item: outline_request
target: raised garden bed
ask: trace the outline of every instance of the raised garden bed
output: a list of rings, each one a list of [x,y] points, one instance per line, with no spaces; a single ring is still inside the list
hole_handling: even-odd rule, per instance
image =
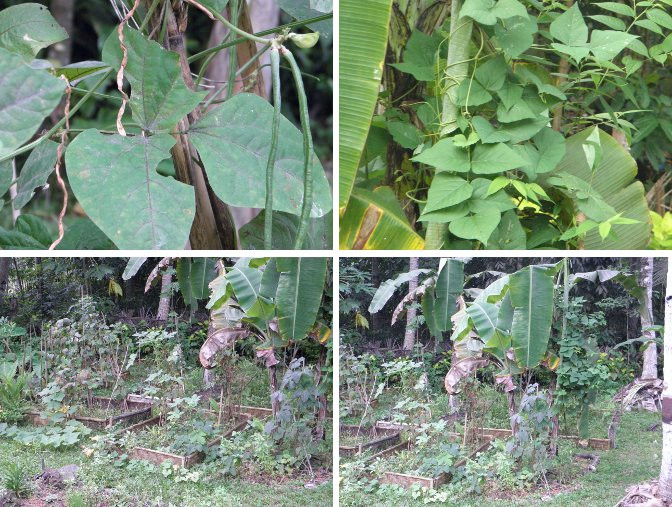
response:
[[[139,401],[126,399],[120,400],[116,400],[106,397],[94,396],[91,400],[91,404],[86,409],[87,416],[77,415],[73,418],[90,428],[99,430],[111,427],[117,424],[128,425],[132,425],[150,419],[152,415],[152,402],[148,400]]]
[[[357,455],[369,450],[384,449],[399,443],[400,439],[400,434],[399,430],[386,428],[379,428],[377,425],[369,428],[362,428],[356,425],[348,425],[344,424],[340,426],[340,438],[339,453],[346,456]]]
[[[140,446],[135,446],[129,453],[129,458],[149,461],[157,465],[161,465],[165,461],[169,461],[178,466],[184,468],[188,468],[203,461],[205,457],[205,453],[198,451],[185,454],[180,454],[163,450]],[[225,431],[222,435],[212,439],[206,444],[209,449],[220,444],[224,438],[228,438],[235,432],[239,432],[246,428],[249,420],[255,417],[263,419],[272,415],[272,410],[259,407],[241,407],[241,413],[235,415]],[[137,433],[161,425],[161,417],[154,418],[123,429],[122,431]],[[217,414],[211,411],[206,412],[215,419]]]

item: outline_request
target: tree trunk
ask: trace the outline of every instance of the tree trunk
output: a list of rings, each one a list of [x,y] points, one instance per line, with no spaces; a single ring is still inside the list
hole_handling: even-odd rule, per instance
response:
[[[277,381],[277,370],[275,365],[268,367],[269,375],[269,382],[271,390],[271,400],[272,414],[274,418],[276,416],[279,408],[279,403],[275,395],[278,386]]]
[[[379,313],[381,312],[377,312],[370,315],[370,328],[369,330],[374,341],[379,339],[380,320]],[[380,277],[379,262],[378,258],[374,257],[370,259],[372,264],[371,277],[371,282],[374,287],[380,287]]]
[[[4,299],[8,292],[9,276],[10,262],[11,258],[7,257],[0,257],[0,306],[4,301]]]
[[[172,283],[172,275],[168,273],[163,273],[161,281],[161,290],[159,304],[157,314],[157,321],[164,323],[168,320],[168,316],[170,309],[170,299],[171,301],[170,287]]]
[[[663,431],[662,452],[661,469],[659,483],[659,495],[664,498],[672,499],[672,270],[668,263],[665,303],[664,354],[663,377],[662,408],[662,427]]]
[[[512,433],[514,438],[518,431],[518,426],[517,422],[512,417],[517,414],[517,410],[515,396],[515,390],[507,391],[508,410],[510,418],[511,424]]]
[[[412,300],[412,302],[407,311],[407,321],[403,345],[403,349],[407,351],[412,351],[415,345],[416,329],[416,325],[415,321],[417,314],[417,310]],[[418,286],[418,277],[414,276],[409,282],[409,294],[416,290]],[[409,271],[418,270],[419,258],[415,257],[416,258],[411,257],[409,263]]]
[[[643,359],[643,365],[641,379],[658,379],[657,366],[657,347],[654,341],[655,335],[655,331],[647,331],[644,329],[653,325],[652,298],[652,289],[653,257],[641,258],[640,275],[640,285],[646,289],[646,311],[641,313],[640,319],[642,328],[642,335],[653,341],[647,347],[644,352]]]
[[[324,424],[326,419],[327,409],[327,397],[326,393],[319,394],[319,402],[318,417],[315,430],[315,438],[319,441],[323,440],[325,436]],[[327,357],[327,347],[321,347],[319,359],[317,365],[317,370],[315,382],[318,388],[322,379],[322,369],[326,363]]]
[[[51,0],[50,5],[50,12],[56,20],[65,30],[71,36],[57,43],[50,47],[49,52],[49,58],[58,61],[60,65],[68,65],[71,61],[71,57],[74,22],[74,8],[75,0]]]

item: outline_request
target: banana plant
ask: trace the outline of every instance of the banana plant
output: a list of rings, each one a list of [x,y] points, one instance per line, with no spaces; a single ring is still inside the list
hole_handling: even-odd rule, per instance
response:
[[[218,352],[234,345],[235,340],[247,336],[256,336],[260,342],[256,349],[257,357],[264,360],[269,372],[273,413],[277,413],[278,405],[276,397],[277,385],[276,366],[279,362],[274,352],[311,336],[324,347],[331,339],[330,322],[317,320],[322,301],[327,273],[327,258],[265,258],[257,259],[241,258],[230,268],[222,266],[220,273],[210,284],[211,296],[206,308],[211,309],[211,323],[208,333],[208,338],[201,349],[200,357],[202,365],[208,369],[215,366]]]

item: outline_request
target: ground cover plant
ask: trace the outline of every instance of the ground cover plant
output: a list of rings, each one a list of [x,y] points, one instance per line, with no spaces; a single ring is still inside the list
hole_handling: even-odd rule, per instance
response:
[[[419,259],[342,259],[340,282],[342,349],[340,403],[341,423],[361,427],[367,434],[371,428],[398,428],[401,443],[340,455],[341,505],[419,505],[433,503],[456,505],[569,505],[578,499],[591,505],[615,505],[633,483],[655,477],[660,457],[660,421],[661,388],[659,346],[664,307],[666,259],[551,259],[448,259],[425,258]],[[611,482],[608,475],[621,473],[638,479]]]
[[[30,505],[32,501],[63,505],[135,505],[150,502],[160,505],[232,505],[244,498],[255,504],[309,504],[331,500],[331,450],[332,428],[329,394],[331,390],[331,294],[327,259],[169,259],[19,259],[11,259],[15,269],[7,278],[0,300],[4,315],[0,327],[3,337],[0,358],[0,443],[2,447],[0,497],[5,505]],[[54,303],[34,305],[33,294],[59,294]]]
[[[244,0],[170,1],[95,1],[89,10],[70,2],[53,2],[54,16],[43,3],[0,2],[0,23],[3,27],[0,64],[7,82],[0,103],[4,127],[0,139],[0,194],[5,196],[0,225],[0,249],[184,249],[331,248],[331,189],[323,163],[330,162],[330,96],[331,1],[285,0],[265,2],[253,12]],[[252,33],[260,22],[266,29]]]
[[[672,49],[672,23],[669,0],[633,2],[537,2],[474,0],[446,3],[423,0],[380,0],[364,3],[352,0],[341,5],[342,41],[340,104],[341,127],[339,193],[341,247],[351,249],[636,249],[669,247],[666,188],[672,142],[669,59]]]

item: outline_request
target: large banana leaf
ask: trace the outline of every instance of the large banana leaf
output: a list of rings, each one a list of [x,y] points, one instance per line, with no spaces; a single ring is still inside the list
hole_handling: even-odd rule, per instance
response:
[[[534,368],[543,358],[546,352],[550,335],[553,311],[553,280],[551,275],[552,271],[546,268],[538,266],[529,266],[509,276],[511,303],[514,309],[512,327],[512,340],[516,361],[521,368]]]
[[[250,310],[258,300],[260,295],[260,287],[262,275],[261,271],[251,267],[240,265],[236,265],[227,273],[226,277],[231,284],[237,300],[241,308],[246,312]]]
[[[195,307],[199,299],[206,299],[209,295],[209,284],[215,277],[215,260],[206,258],[180,258],[177,263],[177,273],[180,290],[186,303]]]
[[[380,187],[371,192],[363,189],[355,188],[352,193],[346,210],[340,221],[340,237],[339,241],[341,249],[411,250],[422,249],[424,244],[423,240],[410,225],[403,211],[392,190],[388,187]]]
[[[588,182],[604,201],[624,217],[636,220],[641,223],[613,225],[613,229],[618,239],[609,238],[602,240],[597,229],[590,230],[584,241],[585,249],[611,250],[616,249],[644,249],[649,242],[651,231],[648,207],[642,182],[636,181],[637,169],[636,162],[630,155],[612,136],[600,129],[599,134],[602,156],[592,172],[584,151],[586,141],[596,127],[592,127],[576,134],[566,140],[566,155],[554,171],[544,175],[544,180],[564,172]]]
[[[484,302],[486,303],[475,303],[467,308],[467,313],[471,318],[480,337],[484,342],[490,339],[495,332],[497,325],[497,321],[499,309],[495,304]]]
[[[416,269],[403,273],[392,279],[388,279],[381,284],[374,295],[368,309],[369,313],[376,313],[382,309],[398,287],[421,274],[427,274],[432,270],[426,269]]]
[[[306,336],[315,324],[323,293],[327,269],[327,258],[322,258],[314,257],[310,258],[276,258],[277,269],[280,273],[277,290],[276,301],[279,330],[281,336],[287,340],[298,340]]]
[[[344,207],[348,202],[356,176],[362,151],[364,147],[378,94],[387,44],[389,24],[392,0],[341,0],[339,11],[340,28],[339,32],[340,64],[339,70],[340,80],[339,105],[340,123],[339,152],[339,206]]]
[[[457,312],[456,299],[462,292],[464,281],[464,262],[454,259],[448,259],[441,269],[437,280],[436,287],[435,316],[437,329],[441,331],[449,331],[452,327],[451,317]]]

